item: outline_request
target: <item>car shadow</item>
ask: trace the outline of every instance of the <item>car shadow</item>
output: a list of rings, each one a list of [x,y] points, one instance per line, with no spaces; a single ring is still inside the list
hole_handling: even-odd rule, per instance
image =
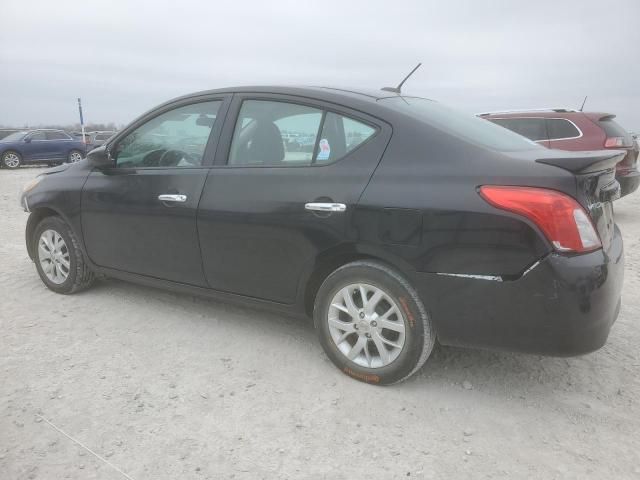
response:
[[[416,389],[453,388],[461,390],[486,390],[507,397],[525,397],[535,389],[543,394],[560,390],[585,389],[591,386],[591,376],[587,373],[594,369],[595,354],[572,358],[547,357],[535,355],[443,346],[437,344],[423,368],[412,377],[396,387],[412,390]],[[138,296],[147,303],[156,302],[161,306],[165,304],[185,312],[184,317],[205,327],[215,329],[214,322],[223,322],[225,327],[237,330],[240,335],[261,335],[266,342],[280,343],[282,338],[302,342],[305,349],[314,357],[327,360],[327,371],[334,368],[324,354],[319,344],[311,321],[306,318],[271,312],[258,307],[238,305],[204,297],[181,294],[113,279],[98,281],[88,293],[96,294]],[[175,322],[182,322],[185,318],[176,318]],[[286,348],[286,341],[281,348]]]

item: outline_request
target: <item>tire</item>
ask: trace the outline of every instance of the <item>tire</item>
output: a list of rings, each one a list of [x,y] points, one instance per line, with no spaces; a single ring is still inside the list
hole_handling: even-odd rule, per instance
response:
[[[43,283],[52,291],[62,294],[73,294],[88,288],[94,282],[94,276],[86,262],[83,254],[78,245],[78,240],[68,225],[59,216],[51,216],[43,219],[35,228],[31,241],[35,259],[36,268]],[[51,264],[52,260],[46,260],[47,241],[40,250],[40,243],[44,233],[47,237],[52,233],[58,235],[64,243],[64,247],[60,247],[58,257],[62,263],[65,259],[68,266],[59,263],[53,270],[60,274],[53,278],[44,270]]]
[[[399,382],[411,376],[421,368],[431,353],[435,342],[435,333],[426,310],[417,293],[402,275],[382,263],[371,261],[357,261],[338,268],[325,279],[316,296],[314,306],[314,322],[321,345],[332,362],[344,373],[357,380],[378,385],[387,385]],[[353,321],[345,297],[347,290],[357,313],[357,321]],[[363,349],[353,360],[346,356],[359,348]],[[362,305],[362,292],[372,306]],[[392,322],[384,321],[384,312],[397,311],[386,318]],[[378,344],[387,351],[384,355],[378,350]],[[391,329],[379,326],[378,322],[387,326]],[[375,294],[379,300],[374,300]]]
[[[78,150],[71,150],[68,155],[67,158],[67,163],[75,163],[83,159],[84,158],[82,152]]]
[[[2,156],[2,167],[6,168],[13,169],[19,168],[22,163],[22,159],[19,153],[14,151],[5,151]]]

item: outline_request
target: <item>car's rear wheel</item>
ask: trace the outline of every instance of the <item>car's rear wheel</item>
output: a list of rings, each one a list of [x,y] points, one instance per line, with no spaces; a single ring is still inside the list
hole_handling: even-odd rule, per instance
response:
[[[395,383],[404,380],[420,369],[432,351],[436,339],[425,308],[417,294],[404,277],[384,264],[372,261],[357,261],[341,267],[328,276],[319,289],[314,306],[314,320],[322,346],[333,363],[347,375],[364,382],[383,385]]]
[[[68,163],[75,163],[83,159],[83,156],[81,152],[77,150],[73,150],[69,152],[68,157],[67,159]]]
[[[60,217],[53,216],[43,219],[35,228],[32,240],[33,252],[35,252],[35,260],[37,271],[44,284],[51,290],[57,293],[66,294],[75,293],[87,288],[92,284],[94,277],[85,260],[82,252],[79,248],[77,239],[71,229]]]
[[[14,169],[19,167],[22,162],[21,156],[17,152],[11,151],[6,151],[2,156],[2,166],[6,168]]]

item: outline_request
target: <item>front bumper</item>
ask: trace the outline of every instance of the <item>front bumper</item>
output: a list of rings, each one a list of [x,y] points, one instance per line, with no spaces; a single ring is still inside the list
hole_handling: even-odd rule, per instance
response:
[[[619,312],[624,270],[623,243],[618,227],[607,253],[601,250],[586,254],[573,256],[551,254],[541,260],[516,280],[504,280],[499,277],[466,276],[439,274],[418,274],[415,280],[419,292],[431,314],[439,341],[444,345],[467,346],[561,356],[579,355],[596,350],[605,344],[611,327]]]

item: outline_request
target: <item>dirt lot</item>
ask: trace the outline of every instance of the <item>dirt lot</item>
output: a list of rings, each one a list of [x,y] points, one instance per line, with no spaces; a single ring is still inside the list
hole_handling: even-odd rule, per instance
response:
[[[640,478],[640,193],[617,202],[617,217],[626,241],[626,279],[622,311],[606,346],[594,354],[570,360],[439,347],[420,374],[401,385],[384,388],[363,385],[344,376],[326,359],[309,324],[275,315],[115,281],[102,281],[89,291],[73,296],[59,296],[45,289],[25,251],[23,233],[27,215],[17,206],[20,187],[40,170],[34,168],[17,171],[0,170],[0,288],[0,479],[187,479],[328,478],[335,479],[386,478],[595,478]],[[55,426],[103,458],[103,462],[72,441]]]

